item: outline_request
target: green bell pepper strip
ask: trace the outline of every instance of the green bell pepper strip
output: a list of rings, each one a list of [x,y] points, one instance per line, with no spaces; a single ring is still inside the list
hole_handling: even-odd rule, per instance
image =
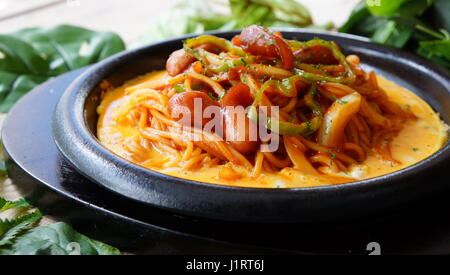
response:
[[[190,55],[201,61],[205,64],[212,64],[217,67],[210,67],[207,69],[217,73],[223,72],[236,67],[241,66],[245,66],[248,64],[253,62],[254,58],[246,53],[242,48],[234,46],[232,43],[225,39],[214,36],[208,35],[204,35],[189,39],[184,41],[183,46],[184,50]],[[242,58],[231,60],[227,60],[215,54],[209,52],[203,49],[195,49],[195,47],[206,43],[213,44],[226,51],[230,53],[241,57]]]
[[[231,53],[242,57],[246,57],[248,55],[247,54],[242,48],[234,46],[231,42],[225,39],[214,36],[208,35],[202,35],[197,37],[185,40],[183,44],[184,44],[184,47],[191,48],[195,48],[195,47],[206,43],[210,43],[215,45],[224,50]]]
[[[315,108],[319,108],[314,112],[317,116],[309,121],[299,124],[288,122],[283,122],[276,118],[272,117],[266,117],[265,126],[269,129],[278,132],[280,135],[293,136],[300,134],[305,137],[309,137],[319,129],[322,122],[323,121],[321,107],[319,103],[315,101],[314,97],[311,98],[311,103]],[[259,106],[263,95],[267,88],[269,86],[273,85],[285,87],[286,90],[295,91],[295,96],[297,96],[295,89],[289,89],[285,86],[283,86],[282,81],[269,80],[265,82],[258,92],[255,96],[255,100],[248,113],[248,117],[250,120],[257,121],[258,119],[258,115],[257,106]],[[311,88],[310,93],[316,92],[315,86],[314,84],[314,88]],[[295,75],[291,80],[291,81],[296,79]],[[320,110],[320,113],[317,111]]]
[[[297,91],[295,85],[295,84],[298,80],[303,81],[303,78],[299,76],[294,75],[294,76],[289,77],[282,80],[272,80],[272,79],[267,81],[263,84],[258,92],[255,96],[255,101],[257,101],[258,105],[261,100],[262,96],[262,95],[266,90],[269,86],[271,86],[275,88],[278,93],[284,96],[292,98],[297,96]]]
[[[320,127],[322,123],[322,117],[315,117],[309,121],[298,124],[287,122],[280,121],[272,117],[268,117],[267,120],[266,125],[268,129],[272,130],[273,124],[278,124],[278,133],[282,135],[289,136],[296,136],[300,134],[305,137],[308,137],[315,133]]]
[[[253,57],[249,56],[245,57],[242,57],[238,59],[228,60],[222,57],[202,49],[193,49],[185,45],[184,50],[190,55],[201,61],[204,64],[211,64],[217,67],[212,67],[210,66],[206,68],[209,70],[218,73],[223,72],[235,67],[244,66],[248,64],[253,62]]]
[[[315,83],[313,83],[309,91],[304,97],[305,104],[312,110],[314,115],[317,116],[322,116],[323,114],[322,107],[319,102],[316,101],[315,98],[318,92]]]
[[[306,48],[314,46],[320,45],[329,49],[336,60],[344,67],[345,71],[343,76],[336,77],[317,74],[313,73],[297,68],[294,69],[296,75],[303,77],[306,80],[310,82],[314,82],[318,81],[323,82],[334,82],[346,84],[351,84],[356,80],[356,76],[351,67],[345,56],[334,42],[326,41],[317,38],[306,42],[293,41],[295,40],[288,41],[289,46],[295,48]]]

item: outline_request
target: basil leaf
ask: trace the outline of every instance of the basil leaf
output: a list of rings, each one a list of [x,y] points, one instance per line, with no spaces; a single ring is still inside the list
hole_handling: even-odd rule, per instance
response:
[[[431,41],[424,41],[420,42],[420,48],[418,49],[418,53],[423,56],[427,58],[431,59],[440,64],[446,66],[450,68],[450,39],[445,39],[447,40]]]
[[[26,29],[10,34],[30,44],[42,55],[48,59],[50,63],[50,68],[53,73],[57,74],[77,69],[93,63],[97,62],[125,49],[125,45],[119,36],[110,32],[96,32],[77,27],[65,25],[61,25],[54,28],[47,29],[35,28]]]
[[[450,61],[448,57],[449,46],[448,42],[449,38],[448,32],[450,27],[450,0],[362,0],[355,8],[345,24],[338,30],[345,32],[370,37],[374,42],[398,48],[403,48],[427,58],[449,69],[450,69]]]
[[[256,24],[267,27],[272,25],[276,20],[275,14],[272,9],[268,6],[256,4],[255,5],[254,1],[230,0],[230,8],[232,12],[235,24],[235,28],[242,28],[249,25]]]
[[[56,223],[51,225],[43,227],[38,227],[30,230],[16,238],[12,244],[4,248],[0,249],[0,255],[68,255],[72,254],[79,255],[120,255],[120,250],[100,242],[91,239],[77,232],[71,227],[64,223]]]
[[[261,25],[267,27],[281,26],[290,27],[304,27],[312,24],[312,20],[311,15],[307,9],[301,4],[294,0],[249,0],[245,1],[239,0],[229,0],[230,8],[232,12],[232,16],[235,22],[235,28],[241,28],[255,24]]]
[[[0,35],[0,112],[7,112],[17,100],[33,88],[52,77],[57,76],[63,73],[95,63],[125,49],[125,45],[119,36],[110,32],[97,32],[77,27],[66,25],[61,25],[50,28],[30,28],[4,35]]]
[[[373,16],[370,12],[366,5],[366,0],[361,0],[355,7],[346,23],[338,30],[341,32],[345,32],[368,37],[372,37],[376,31],[386,25],[389,20],[383,17]]]
[[[374,33],[372,37],[372,41],[378,43],[398,48],[404,47],[411,37],[414,31],[414,27],[404,24],[399,23],[391,20],[386,22]]]

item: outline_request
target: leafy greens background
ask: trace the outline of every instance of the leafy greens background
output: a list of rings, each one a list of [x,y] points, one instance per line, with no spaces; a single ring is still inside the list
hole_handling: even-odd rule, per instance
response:
[[[53,77],[99,61],[125,49],[125,44],[119,36],[110,32],[97,32],[73,26],[62,25],[51,28],[31,28],[18,31],[10,34],[0,35],[0,112],[7,112],[18,99],[37,85]]]
[[[373,5],[378,1],[371,0],[361,1],[356,7],[348,20],[338,31],[370,37],[373,42],[410,51],[429,59],[438,64],[450,70],[450,0],[379,0],[380,5]]]

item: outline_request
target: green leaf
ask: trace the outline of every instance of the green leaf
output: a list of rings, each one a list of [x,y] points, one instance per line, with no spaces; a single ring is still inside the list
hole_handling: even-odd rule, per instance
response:
[[[420,42],[420,47],[418,51],[419,53],[420,54],[427,58],[434,59],[438,58],[443,60],[447,65],[450,61],[450,42],[449,38],[444,40],[432,41],[426,41]]]
[[[14,239],[22,232],[30,228],[31,225],[41,219],[42,215],[40,211],[36,211],[29,214],[26,214],[14,219],[10,220],[0,220],[0,247],[7,245],[11,245]]]
[[[406,24],[402,24],[391,20],[386,22],[381,26],[377,30],[372,37],[372,41],[378,43],[398,48],[403,48],[414,33],[414,27]]]
[[[4,113],[8,112],[13,105],[24,95],[35,87],[49,79],[50,77],[34,75],[30,75],[22,74],[22,75],[5,72],[0,71],[0,113]]]
[[[1,197],[0,198],[0,213],[13,208],[18,207],[29,207],[30,205],[25,199],[21,199],[16,201],[8,201]]]
[[[64,223],[56,223],[51,225],[43,227],[38,227],[30,230],[16,238],[12,244],[0,250],[0,255],[67,255],[71,254],[90,255],[120,255],[120,250],[100,242],[91,239],[77,232],[71,227]],[[79,247],[80,251],[76,251]]]
[[[370,12],[365,4],[365,0],[361,0],[355,7],[352,12],[350,16],[344,25],[339,28],[340,33],[341,32],[351,32],[352,29],[366,19],[371,16]]]
[[[209,0],[191,0],[181,2],[175,6],[168,12],[160,16],[156,21],[152,22],[151,26],[148,32],[147,32],[132,43],[132,47],[136,47],[145,44],[193,33],[201,33],[207,31],[223,28],[227,23],[230,29],[234,28],[234,24],[229,24],[230,18],[229,16],[218,13]]]
[[[273,24],[276,20],[274,12],[271,7],[254,3],[254,1],[230,0],[230,6],[234,20],[235,24],[235,28],[243,28],[253,24],[257,24],[263,26],[269,26]]]
[[[254,24],[262,25],[266,27],[281,26],[304,27],[313,24],[311,15],[307,9],[300,3],[294,0],[229,0],[229,3],[232,14],[238,28],[242,28]]]
[[[97,32],[73,26],[61,25],[50,28],[28,28],[10,34],[0,35],[0,112],[7,112],[16,101],[30,90],[50,78],[72,70],[93,64],[125,49],[125,45],[119,36],[110,32]]]
[[[125,49],[125,45],[119,36],[110,32],[96,32],[77,27],[65,25],[61,25],[50,29],[34,28],[25,29],[11,34],[30,44],[43,56],[50,62],[50,69],[54,74],[58,74],[79,68],[97,62]]]
[[[340,31],[370,37],[373,42],[408,50],[427,58],[449,69],[450,69],[450,61],[448,58],[448,33],[450,25],[450,0],[362,0],[355,8],[345,24],[338,30]]]

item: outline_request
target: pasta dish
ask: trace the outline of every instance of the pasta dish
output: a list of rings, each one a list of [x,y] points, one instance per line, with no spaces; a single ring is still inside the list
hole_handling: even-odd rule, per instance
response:
[[[97,136],[102,144],[118,155],[140,166],[172,176],[214,184],[260,188],[287,188],[308,187],[347,183],[395,172],[425,159],[440,149],[447,140],[448,128],[428,104],[412,92],[374,73],[363,70],[359,56],[344,54],[336,43],[317,38],[306,42],[285,39],[281,33],[268,30],[259,26],[249,26],[230,41],[215,36],[203,35],[185,41],[182,49],[176,51],[167,59],[166,70],[149,73],[127,82],[122,87],[112,87],[106,80],[102,84],[102,101],[98,109],[99,116]]]

